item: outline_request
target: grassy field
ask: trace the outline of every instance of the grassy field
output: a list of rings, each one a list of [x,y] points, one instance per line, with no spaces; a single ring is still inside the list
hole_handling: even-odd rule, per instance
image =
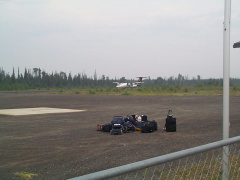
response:
[[[222,95],[223,93],[223,88],[219,86],[203,86],[195,87],[191,86],[187,87],[171,86],[153,87],[149,86],[144,86],[142,87],[130,89],[118,89],[114,87],[106,87],[86,88],[82,89],[84,88],[59,89],[49,90],[49,92],[47,91],[42,92],[44,93],[57,94],[70,94],[75,95],[79,94],[84,95],[143,95],[164,96],[168,95],[179,96],[203,96]],[[233,96],[240,96],[240,87],[238,86],[232,86],[234,87],[230,87],[230,95]]]

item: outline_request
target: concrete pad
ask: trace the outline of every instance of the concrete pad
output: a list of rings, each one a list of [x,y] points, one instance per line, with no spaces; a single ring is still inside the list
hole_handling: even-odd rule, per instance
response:
[[[0,110],[0,114],[5,115],[11,115],[15,116],[24,115],[30,115],[41,114],[58,113],[67,113],[78,112],[82,112],[86,110],[65,109],[57,108],[40,107],[37,108],[27,108],[11,109],[4,109]]]

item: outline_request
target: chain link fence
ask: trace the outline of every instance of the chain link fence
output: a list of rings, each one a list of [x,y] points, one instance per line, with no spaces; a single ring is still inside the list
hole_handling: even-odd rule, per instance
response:
[[[240,180],[240,136],[220,141],[173,153],[126,165],[82,176],[71,179],[71,180],[94,179],[106,179],[123,180],[121,179],[130,180],[134,179],[137,180],[163,180],[167,179],[171,180],[188,179],[190,180],[195,179],[213,179],[215,180],[224,178],[231,180]],[[224,162],[222,159],[223,153],[227,153],[226,154],[228,158],[228,162]],[[228,167],[226,172],[223,172],[223,165]]]
[[[113,178],[111,178],[116,180],[121,179],[130,180],[135,179],[144,180],[142,179],[161,180],[170,179],[172,180],[177,179],[175,180],[184,179],[182,180],[189,179],[214,179],[212,180],[222,179],[222,163],[223,165],[222,156],[223,151],[222,147],[217,149],[213,150],[202,153],[182,159],[176,160],[152,167],[146,168],[142,170],[135,171],[135,172]],[[240,179],[240,167],[239,148],[239,144],[229,146],[230,150],[229,157],[229,174],[228,178],[233,180]]]

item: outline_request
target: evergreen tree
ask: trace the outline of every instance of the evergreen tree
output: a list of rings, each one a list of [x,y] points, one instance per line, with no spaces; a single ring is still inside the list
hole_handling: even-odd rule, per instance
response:
[[[72,84],[72,80],[71,71],[68,76],[68,84],[71,85]]]
[[[11,78],[11,83],[15,83],[15,76],[14,67],[13,70]]]

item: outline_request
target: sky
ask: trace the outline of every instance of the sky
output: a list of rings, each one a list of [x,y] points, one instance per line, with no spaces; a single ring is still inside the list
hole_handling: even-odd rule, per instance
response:
[[[190,79],[199,75],[202,79],[223,77],[223,33],[224,11],[224,0],[204,0],[198,1],[186,0],[70,0],[0,0],[0,67],[11,74],[14,68],[16,75],[18,67],[22,75],[26,69],[40,68],[48,73],[64,71],[68,74],[86,73],[89,77],[94,76],[95,70],[99,79],[103,74],[111,79],[124,77],[128,79],[133,79],[139,76],[145,76],[154,79],[158,77],[168,78],[172,76],[176,77],[180,74]],[[231,5],[230,63],[230,78],[240,78],[240,48],[231,48],[234,43],[240,41],[240,0],[232,0]]]

